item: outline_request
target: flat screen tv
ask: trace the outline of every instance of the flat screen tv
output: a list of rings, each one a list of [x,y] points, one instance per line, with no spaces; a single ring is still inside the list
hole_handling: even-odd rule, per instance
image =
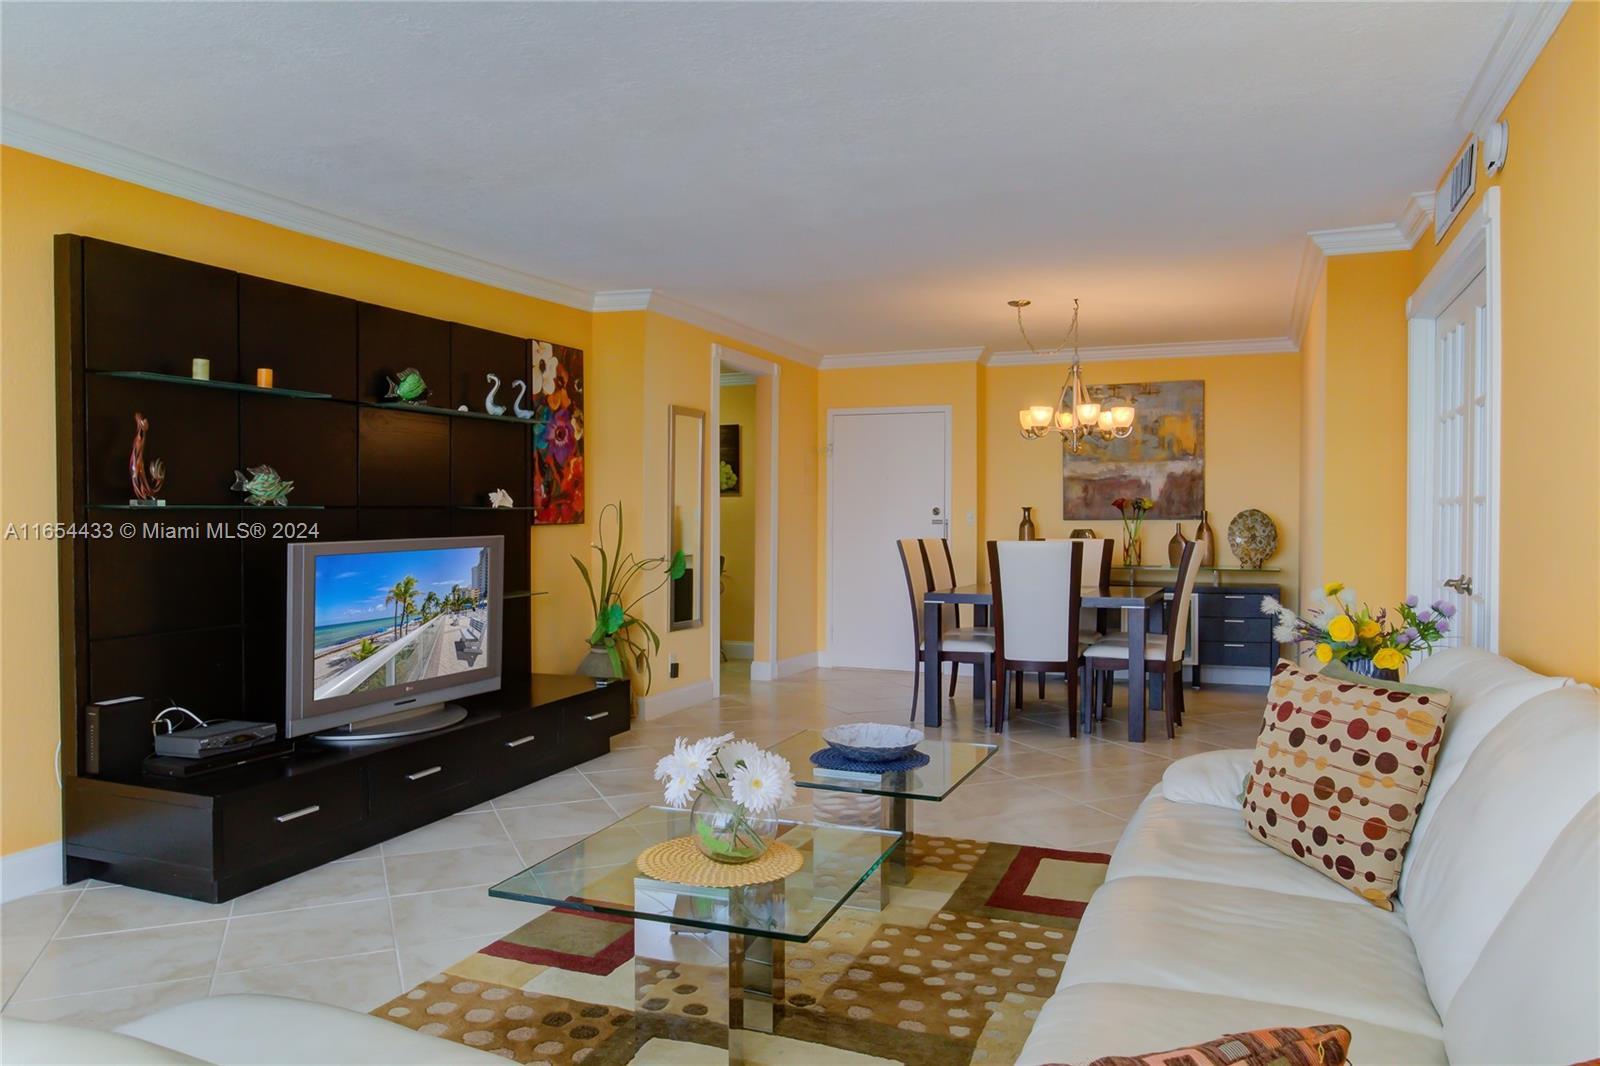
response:
[[[334,742],[377,741],[446,727],[464,718],[467,711],[446,701],[500,688],[503,536],[294,543],[288,547],[286,734]]]

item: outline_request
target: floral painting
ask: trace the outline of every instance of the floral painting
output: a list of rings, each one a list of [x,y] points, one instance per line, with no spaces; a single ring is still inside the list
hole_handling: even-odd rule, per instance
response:
[[[584,520],[584,485],[583,352],[537,340],[533,343],[531,377],[531,406],[534,412],[532,490],[534,524],[581,524]]]
[[[1089,435],[1078,452],[1063,448],[1063,518],[1069,520],[1118,520],[1117,499],[1147,498],[1155,502],[1146,517],[1158,519],[1190,519],[1200,517],[1205,508],[1204,465],[1204,381],[1188,380],[1087,387],[1091,400],[1104,403],[1114,395],[1132,399],[1137,413],[1133,432],[1128,438],[1106,440],[1097,432]]]

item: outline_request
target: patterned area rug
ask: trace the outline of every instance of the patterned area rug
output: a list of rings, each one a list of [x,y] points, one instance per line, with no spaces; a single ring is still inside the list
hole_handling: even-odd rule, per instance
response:
[[[1108,855],[917,835],[908,856],[908,884],[894,888],[884,911],[843,907],[810,943],[786,947],[786,1003],[775,1035],[758,1039],[758,1061],[817,1064],[898,1062],[913,1066],[1013,1063],[1044,1002],[1054,991],[1085,905],[1104,879]],[[726,941],[713,934],[673,932],[663,923],[641,923],[638,940],[632,921],[557,909],[548,912],[373,1011],[376,1016],[520,1062],[612,1066],[628,1063],[726,1063]]]

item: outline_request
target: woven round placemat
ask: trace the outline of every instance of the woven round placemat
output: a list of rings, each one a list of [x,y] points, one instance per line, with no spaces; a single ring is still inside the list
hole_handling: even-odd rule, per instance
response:
[[[704,887],[725,888],[766,883],[783,879],[799,871],[803,865],[803,857],[798,850],[780,841],[774,841],[760,857],[745,863],[733,864],[718,862],[707,857],[698,850],[692,837],[684,836],[653,845],[640,854],[636,861],[637,868],[647,876],[660,881]]]
[[[914,751],[907,757],[895,760],[880,762],[870,762],[851,760],[836,749],[829,747],[813,753],[808,757],[811,763],[821,768],[868,773],[889,773],[909,771],[928,765],[931,761],[931,756],[924,752]]]

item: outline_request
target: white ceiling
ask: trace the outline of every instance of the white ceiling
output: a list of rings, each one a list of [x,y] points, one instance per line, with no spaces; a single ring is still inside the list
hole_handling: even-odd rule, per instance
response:
[[[1430,188],[1464,133],[1454,118],[1506,15],[1507,3],[1012,4],[1008,3],[458,3],[5,3],[1,92],[6,109],[314,208],[589,291],[650,288],[821,353],[1018,345],[1007,298],[1031,296],[1036,335],[1058,332],[1081,296],[1085,346],[1276,337],[1288,333],[1305,232],[1396,220],[1412,191]]]

